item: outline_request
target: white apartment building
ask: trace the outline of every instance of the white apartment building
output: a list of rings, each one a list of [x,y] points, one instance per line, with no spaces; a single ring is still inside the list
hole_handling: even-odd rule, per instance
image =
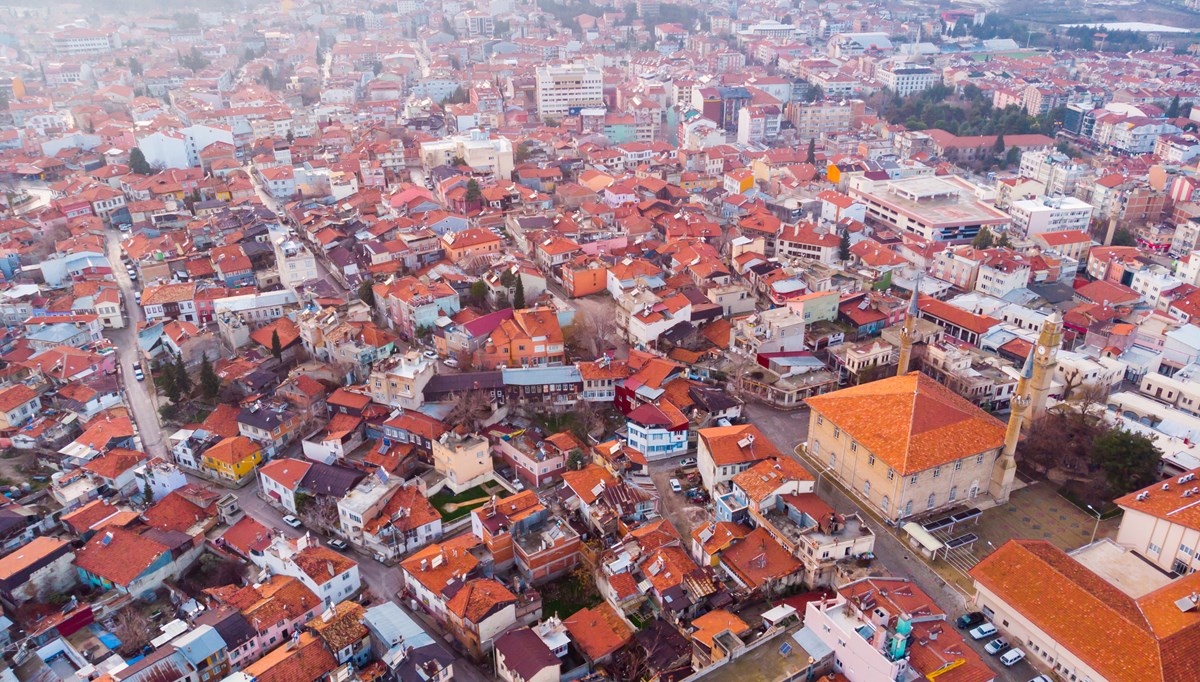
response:
[[[1155,265],[1135,272],[1129,286],[1142,297],[1144,301],[1156,310],[1165,311],[1172,301],[1163,296],[1177,288],[1184,283],[1171,273],[1169,269],[1163,266]]]
[[[592,66],[574,65],[550,65],[537,68],[535,74],[536,96],[538,112],[542,118],[566,116],[581,108],[590,107],[601,107],[605,105],[603,94],[603,75],[601,70]]]
[[[423,142],[420,147],[420,156],[423,167],[427,170],[440,166],[450,164],[455,157],[460,157],[474,172],[489,173],[498,179],[509,179],[514,167],[512,142],[504,137],[490,137],[482,130],[475,129],[464,135],[458,135],[438,140]]]
[[[884,86],[900,96],[905,96],[926,90],[938,83],[938,76],[933,70],[927,67],[898,64],[893,64],[877,70],[875,75]]]
[[[1076,162],[1062,153],[1055,150],[1033,150],[1022,153],[1019,170],[1020,176],[1038,181],[1044,185],[1046,194],[1052,196],[1066,196],[1073,195],[1078,184],[1090,176],[1091,172],[1087,166]]]
[[[1014,201],[1008,211],[1012,217],[1014,230],[1027,236],[1041,233],[1077,230],[1088,231],[1094,208],[1088,203],[1073,197],[1041,197]]]

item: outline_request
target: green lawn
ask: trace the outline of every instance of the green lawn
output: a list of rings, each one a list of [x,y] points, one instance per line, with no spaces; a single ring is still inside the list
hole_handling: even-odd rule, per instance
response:
[[[499,498],[503,498],[509,495],[507,490],[495,484],[486,484],[470,488],[456,495],[447,490],[438,493],[429,499],[431,503],[442,517],[443,522],[449,522],[465,516],[472,510],[483,505],[493,493]]]

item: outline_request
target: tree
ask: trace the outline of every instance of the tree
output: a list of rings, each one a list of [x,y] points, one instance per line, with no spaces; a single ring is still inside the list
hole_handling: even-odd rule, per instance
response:
[[[453,427],[461,427],[469,433],[478,432],[492,412],[490,405],[492,401],[486,394],[479,390],[472,390],[455,394],[452,399],[452,407],[446,418],[446,422]]]
[[[808,145],[808,148],[806,161],[810,164],[816,164],[816,145],[815,138],[810,138]]]
[[[204,354],[200,371],[200,385],[202,394],[206,399],[211,400],[217,398],[220,393],[221,387],[221,379],[216,373],[209,359]]]
[[[995,242],[992,233],[987,227],[982,227],[972,241],[972,247],[979,249],[985,249],[992,248]]]
[[[154,633],[154,629],[150,620],[142,611],[136,603],[119,611],[116,616],[113,632],[121,642],[118,652],[127,657],[139,654],[149,642]]]
[[[315,529],[319,531],[328,532],[339,527],[339,516],[336,498],[329,495],[318,495],[311,499],[302,509],[298,508],[298,515],[306,527]]]
[[[1117,429],[1112,429],[1100,435],[1093,441],[1091,451],[1093,464],[1104,472],[1110,495],[1119,496],[1152,484],[1159,478],[1157,473],[1162,454],[1151,438],[1145,435]]]
[[[1120,228],[1115,231],[1113,237],[1111,245],[1114,246],[1136,246],[1137,242],[1135,236],[1128,230],[1124,228]]]
[[[282,347],[277,328],[272,331],[271,346],[271,352],[276,360],[281,360],[282,352]]]
[[[1003,232],[995,241],[995,246],[1002,248],[1010,248],[1013,246],[1010,235],[1006,232]]]
[[[486,282],[481,279],[473,282],[470,288],[469,298],[473,306],[482,307],[486,301],[488,289]]]
[[[453,167],[457,167],[466,165],[465,159],[461,156],[455,155],[451,160],[449,165]]]
[[[274,82],[274,77],[269,66],[264,65],[260,73],[259,79],[259,83],[266,86],[269,89],[275,89]]]
[[[850,259],[850,238],[848,229],[843,228],[840,232],[839,245],[839,259],[844,262]]]
[[[571,450],[568,455],[567,466],[568,470],[580,470],[586,465],[586,461],[582,451],[577,448]]]
[[[1180,113],[1180,97],[1176,94],[1167,106],[1165,114],[1167,118],[1172,119],[1178,117]]]
[[[522,277],[517,277],[513,301],[513,307],[518,310],[526,308],[526,296]]]
[[[469,204],[478,202],[482,199],[482,195],[479,183],[475,180],[471,179],[466,186],[465,201]]]
[[[1004,154],[1006,148],[1003,133],[999,133],[993,145],[993,151],[997,157]]]
[[[143,152],[138,147],[134,147],[130,152],[129,160],[130,172],[141,175],[149,175],[153,174],[153,169],[147,161]]]
[[[182,397],[182,392],[176,379],[175,369],[173,363],[166,363],[162,367],[158,374],[161,385],[164,392],[167,396],[171,403],[175,404],[179,403]]]
[[[128,67],[131,75],[138,76],[142,75],[143,71],[143,68],[139,60],[135,57],[131,57],[129,63]]]
[[[374,283],[371,279],[364,279],[360,284],[358,290],[358,296],[360,300],[372,308],[375,308],[375,296],[373,287]]]
[[[193,386],[185,364],[180,354],[175,355],[173,370],[175,381],[183,395],[187,395],[191,393]]]
[[[151,486],[149,478],[147,478],[142,490],[143,502],[146,504],[150,504],[154,501],[153,490]]]

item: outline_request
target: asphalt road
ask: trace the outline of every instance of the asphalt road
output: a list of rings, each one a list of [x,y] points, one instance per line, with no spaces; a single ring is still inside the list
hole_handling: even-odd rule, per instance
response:
[[[122,262],[120,245],[121,233],[110,228],[106,234],[107,255],[113,270],[113,276],[121,291],[126,313],[126,326],[121,329],[107,330],[106,335],[117,348],[120,375],[125,392],[126,403],[136,424],[143,451],[154,456],[167,458],[167,450],[161,427],[151,373],[148,365],[143,366],[145,380],[139,383],[134,376],[133,367],[141,361],[136,339],[138,322],[143,320],[142,310],[135,297],[136,288],[128,276]]]
[[[412,615],[412,611],[405,605],[396,600],[395,596],[401,588],[400,571],[396,568],[387,566],[362,553],[349,551],[342,553],[358,562],[361,580],[376,597],[396,601],[407,614]],[[249,516],[268,528],[277,529],[288,537],[297,538],[304,534],[307,530],[293,528],[282,522],[283,514],[258,495],[258,483],[255,481],[243,488],[230,490],[238,499],[240,508]],[[454,665],[455,679],[467,682],[484,682],[493,678],[489,675],[485,675],[474,663],[462,656],[457,656]],[[456,652],[438,632],[429,627],[421,618],[413,618],[432,638],[441,642],[452,653]],[[211,488],[210,483],[204,479],[188,475],[189,482]]]
[[[891,574],[909,578],[928,595],[952,620],[970,610],[966,597],[956,589],[948,585],[895,535],[871,516],[861,511],[858,504],[820,470],[795,454],[795,447],[807,440],[809,412],[805,410],[794,412],[783,412],[759,404],[749,403],[744,410],[747,418],[769,436],[781,452],[789,453],[817,479],[817,493],[840,514],[857,513],[874,534],[876,563],[885,566]],[[973,642],[967,636],[967,642],[997,674],[995,679],[1000,682],[1026,682],[1038,674],[1026,661],[1007,669],[983,650],[983,642]]]

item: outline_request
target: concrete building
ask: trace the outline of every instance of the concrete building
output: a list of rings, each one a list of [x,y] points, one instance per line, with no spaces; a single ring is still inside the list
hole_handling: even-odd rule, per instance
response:
[[[1015,233],[1027,236],[1041,233],[1079,230],[1088,231],[1094,209],[1091,205],[1074,197],[1043,197],[1014,201],[1007,211],[1013,220],[1012,226]]]
[[[455,158],[461,158],[474,172],[490,174],[499,180],[506,180],[510,178],[513,170],[513,150],[511,141],[503,137],[492,137],[482,130],[474,129],[465,134],[421,143],[420,154],[422,165],[426,170],[445,165],[450,165]]]
[[[605,107],[603,93],[603,74],[600,69],[592,66],[573,64],[571,65],[549,65],[536,68],[535,76],[536,98],[538,113],[542,118],[560,118],[575,113],[580,109],[590,107]]]

